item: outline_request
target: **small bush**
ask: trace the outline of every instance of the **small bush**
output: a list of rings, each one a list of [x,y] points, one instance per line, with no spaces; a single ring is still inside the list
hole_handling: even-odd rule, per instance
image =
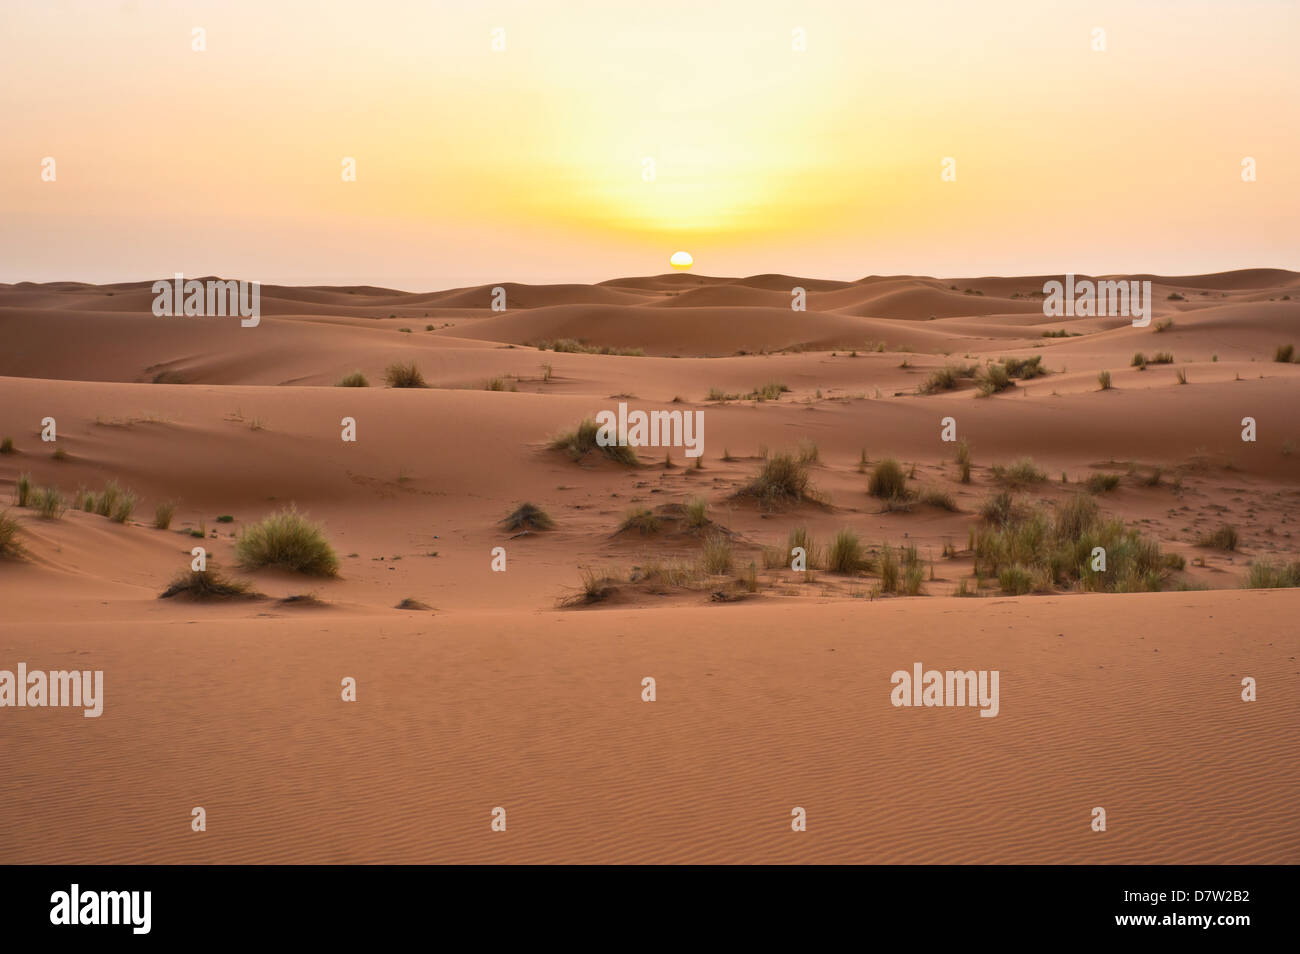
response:
[[[1121,478],[1119,474],[1093,474],[1088,477],[1085,484],[1090,493],[1103,493],[1115,490],[1119,486]]]
[[[958,465],[959,475],[959,481],[964,484],[971,483],[971,471],[972,457],[970,447],[967,441],[964,439],[958,443],[956,461]]]
[[[34,490],[31,496],[31,504],[41,518],[49,520],[61,519],[67,509],[67,502],[63,495],[55,488],[47,487]]]
[[[162,501],[155,506],[154,525],[155,529],[165,530],[169,529],[172,520],[177,506],[176,501]]]
[[[1018,511],[1011,495],[1008,491],[1001,491],[987,499],[981,508],[981,516],[986,522],[997,525],[1004,525],[1010,523]]]
[[[619,531],[636,531],[644,536],[660,532],[660,520],[649,508],[633,508],[627,512],[619,527]]]
[[[930,488],[923,491],[920,496],[921,503],[943,509],[952,512],[958,512],[958,508],[951,494],[941,489],[935,488]]]
[[[553,519],[544,510],[528,502],[522,504],[503,519],[502,524],[507,531],[544,531],[553,529],[555,525]]]
[[[1265,588],[1283,588],[1300,587],[1300,561],[1284,564],[1275,564],[1269,561],[1262,560],[1252,562],[1245,585],[1248,588],[1258,589]]]
[[[847,574],[856,574],[864,568],[866,562],[863,558],[861,546],[857,534],[851,529],[845,528],[838,531],[827,552],[826,569],[832,572]]]
[[[346,375],[337,382],[335,386],[342,387],[369,387],[369,381],[362,372],[358,370]]]
[[[1203,547],[1227,551],[1235,551],[1239,543],[1239,536],[1237,530],[1232,525],[1224,524],[1213,532],[1201,536],[1198,540],[1197,545]]]
[[[695,497],[688,500],[684,508],[685,521],[687,528],[697,530],[703,529],[711,523],[708,515],[709,506],[707,499],[700,497]]]
[[[385,376],[386,383],[392,388],[424,388],[428,386],[414,361],[403,364],[399,363],[391,365],[386,369]]]
[[[975,366],[961,366],[948,365],[932,372],[918,388],[920,394],[932,394],[957,388],[963,379],[973,378],[977,370]]]
[[[1145,370],[1147,363],[1146,356],[1141,352],[1136,352],[1131,362],[1131,366],[1139,368],[1139,370]]]
[[[273,514],[246,528],[236,543],[236,556],[246,568],[277,567],[316,576],[337,576],[338,560],[320,525],[310,521],[292,507]]]
[[[132,515],[138,499],[135,494],[128,491],[122,491],[117,496],[111,511],[108,515],[109,519],[115,522],[124,524]]]
[[[998,575],[998,580],[1002,593],[1010,595],[1023,595],[1033,591],[1033,579],[1029,571],[1020,565],[1013,565],[1003,568]]]
[[[766,507],[794,504],[815,498],[808,470],[808,464],[788,453],[778,453],[769,456],[764,462],[758,475],[740,491],[740,495],[755,497]]]
[[[751,392],[746,398],[760,401],[779,400],[781,394],[791,391],[789,387],[781,383],[769,382]]]
[[[200,572],[192,570],[177,576],[161,594],[158,598],[166,599],[181,596],[198,601],[235,598],[255,598],[259,595],[253,591],[248,583],[226,578],[213,569]]]
[[[1041,366],[1041,355],[1035,355],[1028,358],[1003,358],[1001,362],[1009,377],[1015,379],[1029,380],[1049,373],[1047,369]]]
[[[1170,352],[1157,352],[1151,358],[1150,363],[1155,364],[1172,364],[1174,361],[1174,355]]]
[[[908,496],[905,473],[898,461],[892,458],[887,458],[875,464],[868,482],[868,494],[881,499],[904,499]]]
[[[1281,363],[1293,363],[1295,356],[1295,348],[1293,344],[1278,345],[1275,351],[1274,361]]]
[[[730,572],[733,560],[731,545],[726,538],[720,535],[715,535],[706,540],[701,555],[701,566],[705,573],[712,575],[718,575]]]
[[[10,517],[7,511],[0,513],[0,557],[18,557],[23,553],[22,548],[17,539],[19,525],[16,520]]]
[[[1030,457],[1024,457],[1015,461],[1009,466],[994,465],[991,469],[991,473],[994,479],[1000,483],[1012,487],[1044,482],[1047,478],[1046,473],[1038,469]]]
[[[14,445],[11,437],[6,436],[3,440],[0,440],[0,454],[14,454]]]
[[[1004,364],[994,363],[988,365],[981,370],[977,378],[978,392],[979,396],[984,397],[990,396],[1015,386]]]
[[[491,379],[487,382],[484,389],[488,391],[505,392],[516,392],[517,388],[514,382],[499,377]]]
[[[616,444],[601,445],[596,441],[601,428],[594,419],[589,418],[582,421],[575,431],[553,438],[549,446],[553,449],[566,450],[574,461],[578,460],[594,450],[599,450],[605,457],[627,466],[637,466],[640,462],[634,447]]]

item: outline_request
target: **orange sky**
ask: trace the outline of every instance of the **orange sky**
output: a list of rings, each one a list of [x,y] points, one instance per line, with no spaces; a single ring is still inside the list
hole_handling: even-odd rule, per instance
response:
[[[667,271],[669,254],[685,248],[704,274],[790,273],[845,278],[900,272],[946,275],[1134,271],[1184,273],[1259,265],[1300,268],[1295,227],[1300,211],[1300,5],[1293,2],[949,3],[772,2],[765,0],[554,2],[45,2],[6,0],[0,7],[0,118],[0,281],[144,279],[181,272],[294,283],[374,283],[418,290],[493,281],[586,281]],[[1258,161],[1258,182],[1241,181],[1244,156]],[[956,159],[956,182],[940,180],[942,158]],[[357,181],[341,180],[343,157],[356,158]],[[56,181],[41,181],[44,158],[54,158]],[[192,50],[194,27],[205,30],[206,51]],[[1105,52],[1092,51],[1095,27],[1105,29]],[[505,28],[505,50],[491,49],[495,27]],[[806,51],[792,49],[795,29],[806,31]]]

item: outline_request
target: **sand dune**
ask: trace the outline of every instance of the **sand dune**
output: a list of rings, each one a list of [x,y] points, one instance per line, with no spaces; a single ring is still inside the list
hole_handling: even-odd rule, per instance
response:
[[[1300,364],[1273,361],[1277,346],[1300,341],[1300,275],[1257,269],[1217,275],[1153,278],[1159,324],[1136,329],[1126,317],[1049,319],[1028,295],[1041,279],[872,276],[850,284],[768,274],[738,280],[677,273],[578,286],[505,285],[509,310],[493,314],[485,287],[413,294],[381,288],[263,288],[266,313],[256,329],[227,318],[155,319],[149,283],[0,285],[0,440],[0,500],[10,501],[22,476],[67,495],[116,481],[139,498],[125,523],[76,509],[53,521],[11,505],[22,558],[0,558],[0,664],[104,669],[109,697],[98,721],[64,710],[3,710],[9,771],[0,785],[4,861],[543,861],[1300,862],[1292,740],[1299,589],[1243,590],[1252,563],[1299,561]],[[986,501],[1007,485],[998,470],[1027,455],[1046,478],[1013,488],[1018,504],[1051,513],[1081,492],[1169,556],[1159,593],[1080,593],[1068,584],[1014,597],[977,565],[970,543]],[[639,467],[550,448],[551,438],[622,402],[634,409],[703,413],[700,467],[681,448],[641,448]],[[235,542],[255,521],[290,504],[320,522],[341,563],[337,578],[239,567]],[[914,663],[1001,670],[1001,714],[893,708],[888,676]],[[262,596],[226,604],[157,599],[196,547]],[[772,454],[803,447],[816,499],[768,510],[742,492]],[[787,534],[803,526],[821,548],[849,528],[876,562],[862,574],[790,570]],[[1008,357],[1039,358],[1046,373],[984,398],[968,376],[950,390],[921,393],[939,368],[980,368]],[[914,499],[893,507],[869,495],[860,457],[901,460]],[[880,560],[914,546],[924,573],[917,597],[886,592]],[[733,570],[669,583],[663,567],[697,567],[710,532],[729,541]],[[524,501],[548,511],[555,529],[518,535],[500,520]],[[949,417],[972,451],[972,481],[963,484],[940,426]],[[585,569],[611,577],[606,601],[574,607]],[[417,363],[428,389],[383,387],[386,367]],[[541,351],[527,345],[563,338],[644,355]],[[683,504],[704,497],[712,530],[697,533],[680,522]],[[644,507],[666,524],[658,533],[619,528],[626,514]],[[1225,523],[1240,536],[1233,550],[1203,545]],[[1171,352],[1173,362],[1133,367],[1134,352]],[[358,703],[338,701],[342,676],[359,679]],[[192,806],[208,808],[209,832],[188,831]],[[151,525],[156,505],[177,503],[169,529]],[[1108,833],[1088,830],[1094,805],[1111,813]],[[808,312],[790,311],[792,285],[809,288]],[[371,379],[368,389],[332,386],[354,369]],[[790,832],[791,807],[808,809],[809,832]],[[1259,702],[1239,701],[1245,675],[1259,680]],[[495,805],[509,810],[507,833],[488,830]],[[639,701],[643,676],[658,679],[658,701]],[[45,417],[57,420],[57,444],[40,440]],[[507,572],[491,569],[496,546],[508,552]],[[356,422],[357,442],[340,440],[343,419]],[[1242,441],[1243,418],[1257,422],[1257,441]]]

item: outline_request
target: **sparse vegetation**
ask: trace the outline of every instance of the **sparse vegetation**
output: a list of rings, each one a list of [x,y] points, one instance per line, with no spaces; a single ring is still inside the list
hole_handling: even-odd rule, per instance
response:
[[[67,509],[67,501],[57,488],[49,487],[34,489],[31,498],[31,504],[41,518],[49,520],[61,519]]]
[[[1236,528],[1228,524],[1223,524],[1211,533],[1205,534],[1198,538],[1197,545],[1201,547],[1211,548],[1226,551],[1235,551],[1239,543],[1239,536]]]
[[[827,552],[826,569],[832,572],[844,574],[857,574],[866,568],[867,564],[857,534],[848,527],[838,531]]]
[[[908,496],[905,473],[898,461],[892,458],[886,458],[877,463],[873,469],[868,482],[868,495],[885,500],[897,499],[906,500]]]
[[[699,530],[703,529],[711,523],[708,515],[709,506],[707,499],[702,497],[694,497],[687,501],[684,507],[685,523],[688,529]]]
[[[236,543],[236,556],[246,568],[277,567],[315,576],[337,576],[338,560],[320,525],[309,520],[291,507],[273,514],[256,523],[246,527]]]
[[[1026,358],[1001,358],[1001,363],[1009,377],[1013,379],[1028,380],[1049,374],[1048,370],[1041,365],[1042,355],[1036,355]]]
[[[1295,348],[1293,344],[1286,344],[1277,346],[1274,357],[1274,362],[1285,363],[1293,363],[1295,359]]]
[[[18,478],[15,484],[14,499],[15,505],[21,508],[25,508],[29,505],[31,494],[33,487],[30,473],[23,473]]]
[[[554,449],[567,451],[573,460],[579,460],[594,450],[599,450],[603,455],[616,462],[628,466],[637,466],[640,462],[634,447],[622,446],[616,443],[605,445],[598,444],[597,439],[601,426],[593,419],[589,418],[582,421],[575,431],[553,438],[549,446]]]
[[[1058,585],[1075,585],[1082,589],[1122,592],[1158,591],[1177,561],[1163,554],[1156,543],[1142,537],[1138,531],[1126,528],[1122,520],[1104,520],[1094,499],[1078,494],[1048,514],[1041,508],[1010,508],[1010,517],[999,523],[971,529],[971,539],[977,576],[990,575],[997,577],[1004,592],[1017,593],[1049,590]],[[1096,568],[1098,547],[1105,557],[1105,569]]]
[[[15,451],[13,441],[11,437],[5,436],[0,442],[0,454],[13,454]]]
[[[224,577],[214,569],[203,571],[190,571],[177,576],[158,597],[164,599],[182,596],[198,601],[237,598],[253,599],[260,595],[253,591],[248,583]]]
[[[1100,473],[1090,475],[1085,482],[1085,486],[1090,493],[1099,494],[1115,490],[1120,484],[1121,476],[1117,474]]]
[[[544,531],[553,529],[555,525],[553,520],[547,512],[531,503],[525,502],[505,517],[502,522],[503,527],[509,531],[519,532]]]
[[[165,530],[169,529],[172,520],[177,506],[176,501],[162,501],[155,505],[154,524],[155,529]]]
[[[19,526],[17,521],[8,515],[8,511],[0,512],[0,558],[12,558],[21,556],[23,551],[17,537]]]
[[[705,541],[701,555],[701,565],[704,572],[711,575],[720,575],[730,572],[733,561],[733,556],[730,542],[724,537],[720,535],[714,535]]]
[[[635,531],[644,536],[655,534],[660,531],[660,520],[650,509],[642,507],[631,509],[627,512],[619,526],[619,531]]]
[[[428,387],[417,365],[413,362],[391,364],[385,371],[385,380],[390,388],[424,388]]]
[[[542,341],[537,345],[538,351],[552,350],[558,353],[570,353],[593,354],[624,356],[644,356],[645,352],[642,348],[619,348],[608,346],[590,346],[578,340],[567,338],[552,341]]]
[[[1286,564],[1274,563],[1267,560],[1259,560],[1251,563],[1245,584],[1246,588],[1259,589],[1300,587],[1300,560]]]
[[[992,363],[980,370],[977,379],[978,395],[982,397],[988,397],[1015,386],[1004,364]]]
[[[790,388],[784,384],[772,382],[770,382],[760,387],[756,388],[746,396],[749,399],[758,401],[779,400],[781,394],[789,392]]]
[[[1018,487],[1030,484],[1043,482],[1047,480],[1046,473],[1038,469],[1030,456],[1017,459],[1010,466],[994,465],[990,471],[994,480],[1006,486]]]
[[[1112,380],[1110,371],[1104,370],[1098,374],[1099,389],[1104,391],[1112,388]]]
[[[369,387],[369,381],[361,371],[358,370],[346,375],[337,382],[335,386],[342,387]]]
[[[512,381],[500,377],[496,377],[489,380],[483,388],[488,391],[505,392],[517,392],[517,385]]]
[[[919,499],[921,503],[953,512],[958,512],[958,508],[952,495],[946,491],[938,488],[927,488],[921,492]]]
[[[963,366],[948,365],[934,371],[918,386],[918,392],[922,394],[932,394],[957,388],[964,379],[974,378],[977,372],[976,366],[972,365]]]
[[[964,484],[971,483],[971,473],[972,457],[969,443],[964,439],[958,443],[956,457],[959,473],[959,481]]]
[[[1178,385],[1186,385],[1188,382],[1187,373],[1185,368],[1178,368],[1176,371],[1176,380]]]
[[[764,507],[771,508],[784,505],[791,505],[806,501],[814,501],[818,499],[810,480],[808,464],[789,453],[776,453],[766,458],[758,475],[739,492],[738,496],[751,496],[757,498]]]

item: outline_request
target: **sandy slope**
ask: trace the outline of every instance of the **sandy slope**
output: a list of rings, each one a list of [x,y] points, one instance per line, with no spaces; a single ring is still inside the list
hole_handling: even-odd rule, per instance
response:
[[[1251,560],[1300,558],[1293,519],[1300,492],[1300,365],[1273,362],[1275,346],[1300,339],[1300,275],[1259,269],[1209,276],[1151,277],[1165,330],[1133,328],[1125,318],[1048,319],[1026,296],[1044,279],[874,276],[850,284],[771,274],[735,280],[677,273],[578,286],[506,286],[509,311],[490,311],[491,286],[416,294],[376,288],[264,288],[265,318],[255,330],[228,319],[157,319],[148,283],[0,285],[0,437],[12,436],[17,453],[0,456],[0,498],[7,501],[20,473],[69,493],[117,479],[141,498],[127,525],[78,511],[52,522],[15,507],[25,560],[0,560],[0,666],[104,668],[110,701],[100,721],[66,711],[1,709],[9,769],[0,784],[0,860],[457,860],[1300,861],[1294,749],[1297,592],[1239,589]],[[973,570],[966,537],[994,483],[990,467],[1029,454],[1053,479],[1022,492],[1028,502],[1064,501],[1096,472],[1123,475],[1099,503],[1187,561],[1162,593],[947,598]],[[633,569],[700,554],[700,536],[671,530],[650,538],[616,531],[627,508],[678,504],[703,495],[742,568],[754,560],[761,589],[738,603],[714,603],[727,578],[680,590],[622,583],[606,607],[557,609],[579,587],[581,567]],[[704,468],[649,448],[636,470],[548,450],[548,438],[622,399],[634,408],[704,412]],[[762,569],[762,551],[802,524],[823,544],[849,526],[870,546],[914,544],[929,568],[923,597],[867,600],[876,579]],[[290,502],[323,522],[343,564],[338,580],[234,569],[234,539],[249,523]],[[940,668],[999,668],[1004,677],[1002,715],[890,708],[888,673],[917,661]],[[770,513],[736,496],[769,451],[816,443],[812,478],[827,502]],[[970,387],[923,397],[916,386],[942,365],[1039,354],[1052,373],[985,400]],[[213,561],[267,595],[257,602],[211,606],[156,599],[186,565],[200,526]],[[950,492],[958,508],[884,512],[856,466],[861,452],[915,466],[913,485]],[[554,532],[512,538],[497,521],[523,500],[544,506],[558,522]],[[939,421],[951,415],[975,454],[974,482],[960,484]],[[559,338],[646,352],[646,357],[538,351],[524,343]],[[430,389],[381,388],[385,366],[413,359]],[[706,401],[710,389],[742,395],[772,381],[790,388],[778,401]],[[1235,553],[1197,547],[1197,538],[1227,521],[1242,535]],[[362,683],[357,705],[338,703],[337,680],[350,673]],[[171,530],[149,525],[161,500],[180,501]],[[1137,352],[1173,351],[1176,364],[1129,367]],[[56,417],[62,460],[38,437],[44,416]],[[188,832],[192,805],[209,808],[209,833]],[[1239,702],[1241,675],[1259,679],[1260,702]],[[660,679],[659,702],[638,701],[641,676]],[[1112,813],[1109,833],[1088,831],[1094,804]],[[488,831],[489,809],[508,807],[508,834]],[[810,831],[789,832],[792,806],[808,808]],[[331,387],[356,368],[376,387]],[[808,288],[808,312],[789,310],[792,286]],[[358,443],[339,441],[341,418],[356,418]],[[507,547],[508,572],[490,570],[492,547]],[[1246,416],[1257,419],[1258,442],[1239,439]],[[277,603],[310,592],[324,607]],[[491,378],[505,378],[516,391],[483,391]],[[1098,391],[1098,371],[1111,370],[1114,389]],[[433,609],[396,610],[407,597]]]

